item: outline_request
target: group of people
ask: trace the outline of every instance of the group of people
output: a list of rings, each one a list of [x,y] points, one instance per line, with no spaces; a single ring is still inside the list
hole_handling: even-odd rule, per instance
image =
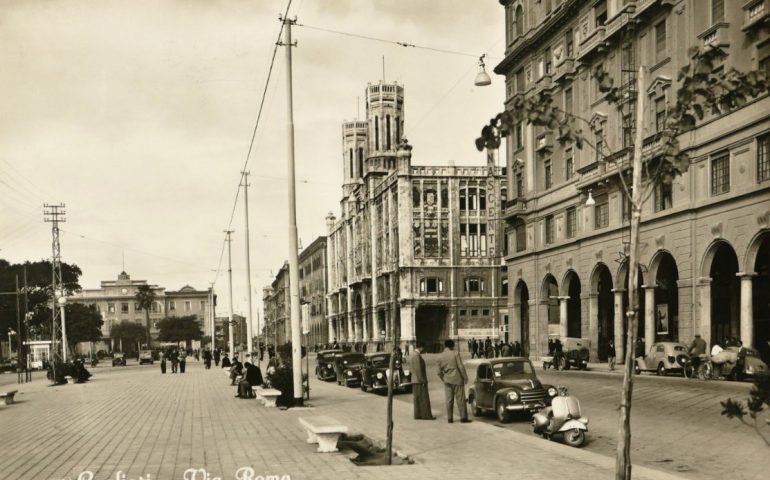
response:
[[[471,358],[491,358],[517,356],[523,355],[523,351],[522,346],[519,341],[509,342],[505,342],[502,340],[494,341],[488,336],[484,342],[480,339],[471,338],[468,342],[468,349],[471,354]]]
[[[262,375],[259,366],[247,361],[242,364],[236,355],[231,362],[226,354],[223,358],[222,367],[227,368],[226,362],[229,366],[229,376],[232,386],[236,386],[236,398],[254,398],[254,394],[252,387],[264,384]]]
[[[710,351],[710,358],[713,365],[719,369],[718,376],[729,375],[736,367],[742,368],[741,362],[745,359],[746,352],[741,341],[735,337],[725,338],[720,342],[715,342]],[[707,344],[700,334],[695,334],[694,339],[689,348],[688,352],[691,356],[693,364],[697,369],[701,359],[706,356]],[[730,349],[730,347],[737,347],[737,349]]]
[[[447,415],[447,422],[453,424],[455,403],[459,414],[461,423],[471,423],[467,412],[465,390],[465,386],[468,382],[468,377],[460,354],[455,349],[455,344],[453,340],[449,339],[444,342],[444,349],[438,359],[438,375],[444,386]],[[424,351],[424,344],[418,341],[409,359],[412,376],[412,384],[414,411],[414,419],[423,420],[434,420],[430,403],[426,365],[422,355]]]
[[[161,373],[165,374],[167,370],[167,363],[171,362],[171,373],[185,373],[187,353],[186,349],[169,349],[165,351],[161,351],[160,356],[160,365]]]

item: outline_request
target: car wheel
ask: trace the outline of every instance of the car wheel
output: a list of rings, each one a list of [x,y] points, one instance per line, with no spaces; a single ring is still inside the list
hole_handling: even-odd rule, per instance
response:
[[[667,372],[665,367],[663,363],[659,363],[657,368],[656,370],[656,374],[659,376],[665,376]]]
[[[568,431],[564,433],[564,439],[567,444],[573,447],[580,447],[584,444],[585,440],[585,434],[583,430],[575,428]]]
[[[361,382],[360,387],[363,392],[368,392],[366,391],[368,390],[366,385],[362,380]]]
[[[502,423],[509,423],[511,418],[509,412],[505,408],[505,402],[502,398],[498,398],[496,402],[496,408],[495,408],[498,420]]]
[[[482,415],[482,409],[478,407],[477,401],[475,395],[474,395],[470,397],[470,404],[473,416],[478,417]]]

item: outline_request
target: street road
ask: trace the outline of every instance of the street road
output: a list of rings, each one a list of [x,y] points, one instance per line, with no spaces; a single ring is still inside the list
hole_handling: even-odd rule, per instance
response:
[[[753,431],[736,420],[730,420],[721,416],[720,402],[729,397],[745,399],[752,384],[734,382],[689,380],[676,376],[663,377],[647,374],[635,376],[632,409],[632,460],[637,463],[695,478],[723,478],[732,476],[738,468],[742,473],[757,472],[757,476],[747,475],[748,478],[760,478],[767,466],[768,449]],[[590,419],[587,444],[583,448],[605,455],[614,456],[617,443],[618,417],[622,379],[622,372],[560,371],[537,369],[537,375],[543,383],[566,386],[570,393],[578,397],[584,415]],[[443,387],[437,376],[436,355],[426,355],[432,408],[442,422],[446,418]],[[508,424],[499,423],[492,412],[474,420],[532,435],[529,418],[520,418]],[[468,360],[466,366],[471,382],[475,377],[475,367],[479,361]],[[398,401],[411,402],[411,396],[401,395]]]

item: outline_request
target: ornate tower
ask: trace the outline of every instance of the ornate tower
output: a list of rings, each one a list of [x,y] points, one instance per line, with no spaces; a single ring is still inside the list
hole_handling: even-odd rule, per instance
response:
[[[377,171],[385,173],[396,168],[396,153],[404,135],[403,127],[404,123],[404,105],[403,86],[393,83],[385,83],[381,81],[377,84],[368,84],[366,92],[366,106],[367,120],[369,132],[368,136],[369,156],[366,163],[366,172],[372,172]]]
[[[368,155],[367,122],[355,120],[357,121],[344,122],[342,128],[342,148],[344,179],[343,182],[343,194],[345,197],[349,196],[352,190],[352,185],[359,183],[359,179],[364,178],[365,168],[365,162]]]

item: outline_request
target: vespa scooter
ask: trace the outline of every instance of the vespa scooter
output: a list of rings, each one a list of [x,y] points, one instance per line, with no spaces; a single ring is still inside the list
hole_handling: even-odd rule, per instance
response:
[[[566,444],[575,447],[580,447],[584,444],[589,420],[582,416],[578,398],[568,395],[566,387],[558,387],[559,395],[553,398],[550,406],[543,409],[533,415],[532,425],[534,433],[540,435],[544,438],[551,439],[558,435],[562,436]]]

